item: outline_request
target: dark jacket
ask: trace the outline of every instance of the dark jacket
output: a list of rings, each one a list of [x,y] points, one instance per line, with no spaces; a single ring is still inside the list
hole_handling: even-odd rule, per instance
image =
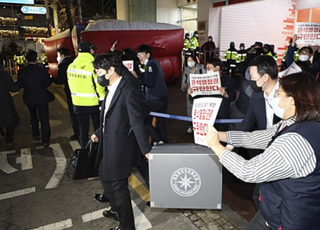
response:
[[[244,131],[251,131],[255,129],[255,125],[257,124],[257,130],[262,130],[266,129],[267,125],[266,110],[265,103],[265,99],[263,95],[263,91],[259,92],[253,92],[252,96],[251,96],[248,109],[246,113],[246,115],[240,126],[239,130]],[[277,123],[281,119],[276,116],[274,116],[273,123]]]
[[[262,184],[260,190],[261,197],[260,208],[261,213],[271,227],[271,229],[278,230],[281,225],[281,230],[316,230],[320,229],[319,214],[320,216],[320,145],[319,138],[320,122],[310,121],[293,124],[274,136],[273,140],[284,133],[297,133],[307,140],[313,149],[316,156],[316,167],[314,171],[305,177],[294,179],[286,179]],[[269,145],[273,142],[272,140]]]
[[[236,99],[236,93],[235,84],[233,79],[224,74],[222,74],[221,81],[221,87],[225,87],[226,89],[226,91],[229,97],[227,98],[226,98],[221,95],[213,95],[212,97],[222,98],[223,99],[219,110],[217,115],[217,119],[228,119],[231,117],[230,114],[230,103]]]
[[[64,84],[65,86],[65,90],[66,96],[70,96],[71,97],[70,89],[68,84],[67,75],[67,69],[69,65],[73,62],[74,58],[75,57],[69,56],[67,56],[59,63],[58,68],[58,73],[56,78],[52,78],[52,82],[53,82],[57,84]]]
[[[317,76],[318,72],[320,72],[320,59],[315,62],[311,64],[311,62],[309,60],[305,62],[302,62],[307,64],[308,68],[303,71],[305,71],[309,72],[311,74],[315,77]],[[286,66],[289,67],[291,65],[294,60],[294,52],[296,51],[296,47],[290,45],[288,48],[287,55],[286,53],[286,58],[285,63],[286,61]],[[298,62],[297,63],[299,66]]]
[[[32,105],[45,104],[54,100],[54,95],[47,89],[51,84],[50,77],[46,69],[35,64],[29,64],[28,66],[19,70],[17,83],[20,88],[24,88],[23,99],[26,105]]]
[[[99,147],[96,165],[102,164],[104,180],[111,181],[121,180],[129,177],[131,173],[131,168],[138,165],[137,164],[140,160],[141,155],[139,149],[140,149],[143,154],[150,153],[151,147],[148,141],[148,135],[144,123],[144,118],[141,107],[141,96],[142,92],[133,85],[128,82],[126,78],[122,78],[111,101],[110,106],[105,118],[104,115],[106,96],[102,105],[100,120],[101,127],[95,132],[99,139]]]
[[[166,99],[168,98],[167,85],[166,87],[165,77],[162,69],[158,61],[152,57],[151,56],[146,66],[145,75],[144,79],[143,80],[143,84],[145,87],[145,95],[147,100],[150,101],[154,101]]]
[[[13,99],[10,93],[11,92],[15,92],[19,91],[19,89],[18,85],[14,83],[10,75],[3,70],[3,66],[1,64],[0,67],[0,118],[0,127],[14,127],[18,125],[19,123],[19,118],[16,109],[14,105]]]

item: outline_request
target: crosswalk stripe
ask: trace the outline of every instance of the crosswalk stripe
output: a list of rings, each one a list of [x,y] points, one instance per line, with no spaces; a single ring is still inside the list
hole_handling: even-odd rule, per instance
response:
[[[0,170],[1,170],[7,174],[10,174],[14,172],[18,171],[18,170],[9,164],[7,159],[7,155],[10,154],[15,153],[15,150],[12,150],[8,151],[4,151],[0,152]]]
[[[84,223],[99,219],[103,217],[103,216],[102,212],[106,209],[104,208],[105,209],[98,210],[90,213],[84,214],[80,217],[82,217],[82,220]]]
[[[69,142],[71,146],[73,151],[77,150],[75,149],[80,149],[81,147],[78,141],[71,141]]]
[[[150,195],[149,191],[140,181],[134,174],[131,174],[130,178],[129,176],[129,183],[133,190],[134,189],[138,194],[145,202],[150,200]]]
[[[151,229],[152,227],[151,223],[149,221],[146,217],[137,206],[135,202],[133,201],[132,200],[133,213],[134,211],[135,222],[136,230],[144,230]]]
[[[72,221],[71,219],[67,219],[67,220],[62,221],[51,224],[36,228],[30,230],[60,230],[72,227],[73,226]]]
[[[66,110],[68,107],[67,103],[65,102],[59,94],[55,93],[55,95],[54,93],[55,97]]]
[[[31,156],[31,152],[30,148],[24,148],[26,149],[21,149],[21,156],[16,158],[16,162],[17,164],[21,164],[21,169],[24,170],[28,170],[33,168],[32,158]]]
[[[57,188],[65,172],[67,165],[67,161],[63,151],[62,150],[60,144],[52,144],[51,147],[53,151],[54,157],[55,155],[56,164],[56,168],[52,176],[46,186],[45,189],[50,189]]]
[[[131,201],[134,215],[135,221],[136,230],[146,230],[152,228],[152,226],[151,224],[146,217],[137,206],[135,202],[133,201]],[[89,213],[84,214],[81,216],[82,220],[84,223],[103,218],[103,214],[101,213],[106,209],[102,209]]]
[[[28,194],[33,193],[37,190],[36,189],[35,187],[30,187],[32,188],[27,188],[19,190],[18,190],[11,192],[0,194],[0,200],[10,199],[11,198],[20,196]]]

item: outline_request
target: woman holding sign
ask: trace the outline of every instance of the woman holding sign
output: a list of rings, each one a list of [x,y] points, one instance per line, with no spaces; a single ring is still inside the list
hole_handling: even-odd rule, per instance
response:
[[[205,70],[203,65],[202,64],[198,64],[197,61],[196,56],[190,53],[186,53],[186,56],[183,75],[182,74],[182,79],[181,90],[185,92],[189,89],[190,85],[190,74],[201,74],[205,73]],[[192,100],[191,96],[187,93],[186,95],[187,101],[187,116],[190,117],[191,117],[192,111]],[[192,133],[193,129],[192,128],[192,124],[191,121],[187,130],[187,133]]]
[[[299,230],[303,229],[314,230],[320,229],[320,223],[318,219],[320,215],[320,140],[319,136],[320,124],[320,87],[310,74],[302,72],[289,75],[280,79],[280,86],[273,106],[274,114],[284,119],[268,129],[251,132],[232,131],[228,132],[217,132],[214,128],[210,128],[206,138],[208,144],[217,155],[224,167],[240,179],[250,183],[262,183],[260,190],[260,210],[250,223],[247,229],[252,230],[268,229],[277,230]],[[221,145],[219,141],[230,143],[237,147],[264,149],[264,152],[249,160],[245,159]]]

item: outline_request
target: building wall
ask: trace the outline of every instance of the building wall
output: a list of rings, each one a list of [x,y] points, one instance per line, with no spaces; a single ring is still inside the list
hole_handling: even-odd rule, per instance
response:
[[[156,16],[156,0],[129,0],[129,20],[132,21],[139,21],[152,22],[156,22],[157,17]]]
[[[302,9],[313,8],[320,7],[320,1],[318,0],[296,0],[296,9],[299,10],[297,9]]]
[[[174,0],[172,1],[177,1],[178,8],[179,7],[180,7],[193,4],[196,3],[198,3],[204,0],[190,0],[189,2],[186,0]]]
[[[176,25],[178,20],[179,20],[179,15],[177,1],[167,0],[157,0],[156,3],[156,22],[159,22],[172,24]]]

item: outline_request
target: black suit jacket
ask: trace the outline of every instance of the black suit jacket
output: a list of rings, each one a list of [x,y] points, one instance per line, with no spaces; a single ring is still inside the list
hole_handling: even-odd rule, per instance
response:
[[[240,129],[242,131],[253,131],[255,127],[256,123],[257,124],[257,128],[258,130],[262,130],[266,129],[267,125],[266,110],[265,103],[265,99],[263,95],[263,94],[262,90],[261,92],[253,92],[253,93],[250,100],[248,109],[245,117],[241,124]],[[273,121],[274,124],[280,121],[281,119],[276,116],[274,116]]]
[[[107,94],[103,102],[100,116],[101,126],[95,133],[99,139],[99,147],[96,165],[98,166],[101,162],[103,169],[104,180],[111,181],[121,180],[129,177],[131,173],[131,168],[137,165],[141,158],[140,149],[143,154],[150,153],[151,147],[148,141],[148,135],[144,123],[144,118],[141,106],[141,96],[142,92],[129,82],[126,78],[122,78],[111,101],[110,106],[105,117],[104,118],[105,103]]]
[[[20,88],[24,88],[23,98],[25,103],[28,105],[32,105],[45,104],[49,102],[54,100],[54,95],[47,89],[51,84],[50,76],[46,69],[35,64],[29,64],[28,66],[19,70],[18,75],[17,83]]]

